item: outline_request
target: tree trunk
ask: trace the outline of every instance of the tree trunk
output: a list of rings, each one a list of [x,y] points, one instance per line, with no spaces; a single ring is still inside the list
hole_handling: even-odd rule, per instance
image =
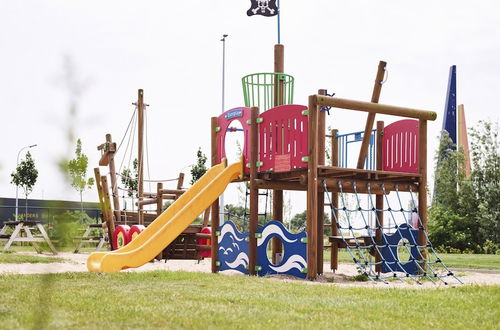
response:
[[[25,193],[25,219],[23,220],[27,221],[28,219],[28,195],[29,194]]]
[[[80,191],[80,198],[81,210],[80,219],[82,223],[84,222],[83,209],[83,193],[84,192]]]

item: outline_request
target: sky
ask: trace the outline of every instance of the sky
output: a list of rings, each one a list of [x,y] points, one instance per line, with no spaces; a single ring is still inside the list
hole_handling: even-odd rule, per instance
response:
[[[246,15],[251,0],[117,1],[76,0],[68,1],[19,0],[2,2],[0,13],[0,42],[2,54],[0,81],[1,110],[0,197],[15,197],[15,186],[10,183],[19,150],[27,145],[38,144],[31,151],[40,175],[30,198],[79,200],[79,194],[70,187],[57,166],[59,160],[73,156],[75,141],[68,138],[68,132],[82,140],[84,153],[90,158],[88,175],[92,176],[100,156],[96,148],[109,132],[117,143],[122,139],[134,109],[138,88],[144,89],[148,121],[147,126],[150,179],[172,179],[181,171],[189,172],[189,166],[195,162],[197,148],[210,154],[210,117],[221,114],[222,45],[221,36],[227,33],[225,109],[244,105],[240,78],[247,74],[273,71],[273,48],[277,40],[276,19]],[[309,1],[281,0],[281,41],[285,46],[285,72],[295,77],[295,104],[307,104],[307,96],[325,88],[339,97],[369,101],[379,60],[387,61],[388,76],[381,93],[380,103],[437,111],[439,119],[429,123],[429,169],[434,167],[433,157],[442,123],[449,69],[450,65],[457,65],[457,101],[465,106],[467,124],[470,128],[483,119],[499,121],[500,116],[497,103],[500,80],[500,3],[494,0],[466,1],[449,0],[412,2],[393,0]],[[366,114],[335,109],[327,119],[327,125],[344,133],[363,130]],[[305,196],[293,196],[293,213],[305,209]],[[97,201],[97,191],[93,188],[84,194],[85,201]],[[238,200],[238,192],[233,189],[224,196],[230,203]],[[71,70],[74,89],[69,89],[66,77]],[[378,116],[388,125],[398,117]]]

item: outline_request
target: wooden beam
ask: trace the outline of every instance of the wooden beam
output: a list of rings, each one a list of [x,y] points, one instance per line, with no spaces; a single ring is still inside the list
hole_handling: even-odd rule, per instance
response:
[[[273,200],[272,211],[272,219],[283,223],[283,190],[273,190],[273,196],[272,202]],[[283,252],[281,241],[278,237],[274,237],[272,241],[272,262],[274,265],[279,264],[281,260],[277,260],[276,255]]]
[[[336,178],[328,178],[324,179],[330,192],[336,191],[335,192],[353,193],[355,192],[364,194],[368,193],[368,185],[370,185],[370,194],[383,194],[384,189],[386,193],[393,191],[397,190],[402,192],[413,191],[413,192],[418,191],[418,185],[405,182],[389,182],[379,181],[359,180]],[[320,181],[318,184],[318,189],[322,189],[322,184]],[[339,187],[339,182],[342,186],[342,191]],[[385,185],[383,190],[381,185]],[[354,184],[356,184],[356,189],[354,188]]]
[[[369,113],[367,117],[363,139],[360,149],[357,165],[358,169],[364,168],[365,161],[371,136],[371,133],[375,119],[375,113]],[[379,63],[374,86],[372,94],[371,103],[378,103],[379,101],[386,66],[386,62],[380,61]]]
[[[423,228],[420,229],[418,237],[419,245],[427,245],[427,239],[424,231],[428,230],[427,229],[427,120],[419,120],[419,169],[420,177],[418,193],[418,209]],[[424,258],[426,258],[426,250],[422,248],[421,252]]]
[[[258,188],[261,189],[270,189],[287,190],[304,191],[308,190],[306,184],[304,184],[297,182],[285,182],[281,181],[269,180],[256,179],[255,182]]]
[[[323,262],[324,242],[323,238],[324,234],[324,223],[325,219],[324,214],[324,200],[325,198],[323,189],[319,189],[317,197],[317,266],[317,274],[319,275],[323,273]],[[317,133],[318,165],[325,165],[325,155],[326,149],[325,145],[326,133],[326,111],[318,111],[318,127]],[[317,91],[319,95],[326,95],[327,93],[326,89],[321,89]]]
[[[376,195],[376,204],[375,206],[377,210],[381,210],[376,212],[376,220],[375,240],[378,246],[382,244],[383,232],[381,228],[384,226],[384,197],[383,193]],[[383,156],[382,152],[383,148],[383,141],[384,121],[377,121],[376,146],[376,170],[383,170]],[[379,263],[382,259],[381,255],[376,251],[375,259]],[[381,265],[376,265],[375,270],[380,273],[382,269]]]
[[[333,210],[333,216],[331,220],[331,236],[339,236],[337,224],[335,219],[338,219],[338,201],[339,199],[338,192],[331,192],[331,201]],[[331,133],[331,160],[332,158],[331,166],[338,166],[338,130],[334,128]],[[331,257],[330,268],[335,272],[338,268],[338,245],[332,243],[331,252]]]
[[[108,234],[110,245],[111,246],[112,245],[112,241],[113,235],[115,228],[114,224],[114,220],[111,208],[111,204],[109,196],[109,191],[108,187],[107,178],[106,176],[101,176],[101,184],[103,196],[103,203],[106,215],[106,221],[108,229]]]
[[[186,190],[174,189],[162,189],[161,192],[161,194],[165,194],[182,195],[185,191]]]
[[[318,184],[317,180],[318,154],[318,138],[317,134],[318,126],[318,114],[317,97],[313,95],[309,97],[308,106],[309,115],[308,144],[308,154],[309,158],[308,163],[308,178],[307,201],[306,221],[307,227],[307,278],[312,279],[316,278],[317,272],[317,241],[318,237],[317,232],[318,218],[317,213],[318,209],[317,205],[318,201]]]
[[[274,73],[284,73],[284,45],[280,44],[276,44],[274,47]],[[278,80],[278,76],[275,74],[274,97],[274,106],[284,105],[284,81]]]
[[[143,96],[144,94],[142,89],[139,89],[138,92],[137,111],[138,109],[138,198],[139,202],[142,201],[144,189],[143,184],[143,169],[144,165],[143,158],[143,148],[144,126],[144,107]],[[144,219],[142,205],[138,204],[138,220],[139,224],[144,225]]]
[[[218,272],[218,265],[217,267],[218,257],[218,238],[216,234],[219,226],[219,197],[214,202],[211,207],[211,269],[212,273]],[[218,117],[211,117],[211,165],[214,166],[218,164],[217,157],[217,137]]]
[[[179,190],[181,190],[183,187],[184,180],[185,174],[181,172],[182,173],[179,173],[177,185],[176,189]]]
[[[316,95],[318,105],[323,106],[329,106],[337,108],[374,113],[405,117],[427,120],[435,120],[437,116],[436,112],[402,107],[389,105],[379,104],[368,102],[333,97]]]
[[[259,138],[258,133],[258,125],[257,120],[259,113],[259,107],[252,107],[251,112],[250,143],[250,204],[249,227],[249,275],[256,275],[257,255],[257,241],[256,234],[258,227],[258,197],[259,190],[256,184],[257,174],[258,148],[258,142]]]

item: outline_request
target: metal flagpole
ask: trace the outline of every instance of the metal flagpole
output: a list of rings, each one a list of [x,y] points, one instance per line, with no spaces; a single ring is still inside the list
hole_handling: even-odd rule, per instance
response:
[[[281,42],[280,33],[280,0],[277,0],[277,7],[278,11],[277,18],[277,28],[278,40],[278,44],[282,43]]]

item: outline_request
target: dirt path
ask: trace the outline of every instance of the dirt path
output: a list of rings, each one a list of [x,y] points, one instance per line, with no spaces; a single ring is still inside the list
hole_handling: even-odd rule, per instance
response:
[[[33,274],[52,273],[75,272],[87,272],[86,261],[88,254],[59,253],[58,257],[66,259],[64,262],[45,264],[40,263],[34,264],[25,263],[19,264],[0,264],[0,274]],[[349,279],[357,274],[355,265],[348,263],[340,263],[337,273],[328,272],[318,278],[318,280],[313,282],[307,281],[307,283],[331,283],[346,286],[357,286],[378,287],[382,288],[393,287],[410,288],[414,287],[425,288],[432,288],[444,286],[443,284],[435,285],[427,281],[422,285],[416,285],[414,282],[402,283],[398,281],[393,281],[389,284],[368,282],[355,282]],[[154,262],[148,263],[138,268],[125,270],[125,272],[139,272],[159,270],[178,271],[189,271],[210,273],[210,259],[199,262],[192,260],[170,260],[167,262]],[[473,271],[461,269],[454,271],[462,281],[468,285],[500,285],[500,272],[496,271],[485,271],[483,270]],[[286,281],[296,281],[296,279],[285,276],[269,276],[277,280]],[[48,257],[53,255],[45,254],[38,254],[30,252],[21,252],[25,254]],[[452,286],[458,284],[455,280],[450,278],[448,281]],[[328,269],[329,265],[325,265],[324,269]],[[223,272],[233,275],[235,273]]]

